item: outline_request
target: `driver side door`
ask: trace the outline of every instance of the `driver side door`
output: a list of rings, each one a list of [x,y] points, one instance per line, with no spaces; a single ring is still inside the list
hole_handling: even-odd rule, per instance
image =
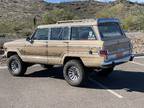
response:
[[[31,38],[31,40],[26,42],[25,49],[24,47],[24,52],[25,58],[24,56],[24,61],[28,62],[35,63],[47,64],[48,60],[47,58],[48,52],[47,45],[48,41],[49,29],[47,28],[43,28],[41,29],[37,29]]]

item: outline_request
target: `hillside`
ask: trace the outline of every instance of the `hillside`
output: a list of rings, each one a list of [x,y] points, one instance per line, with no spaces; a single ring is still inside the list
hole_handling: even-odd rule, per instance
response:
[[[115,17],[121,19],[125,29],[128,30],[133,31],[144,30],[144,4],[141,4],[130,2],[126,0],[118,0],[115,2],[105,3],[91,0],[86,2],[70,2],[57,4],[47,3],[42,0],[0,0],[0,34],[15,35],[23,36],[24,35],[29,35],[34,28],[33,25],[33,20],[34,16],[38,15],[40,16],[39,23],[39,24],[43,24],[54,23],[58,20],[77,19],[88,18],[111,17]]]
[[[0,3],[0,21],[8,21],[23,20],[27,20],[28,17],[28,19],[30,18],[34,15],[43,13],[44,9],[44,2],[41,0],[1,0]]]
[[[132,2],[125,0],[116,0],[118,1],[108,3],[96,2],[97,1],[89,2],[76,2],[64,4],[57,5],[57,7],[62,8],[66,9],[64,10],[69,10],[74,13],[74,14],[79,16],[81,18],[91,18],[108,17],[112,17],[119,18],[122,22],[124,24],[124,28],[127,30],[133,30],[135,31],[140,30],[144,30],[144,4],[140,4]]]
[[[46,11],[45,8],[45,2],[42,1],[44,0],[0,0],[0,34],[5,33],[7,33],[11,35],[14,34],[23,32],[23,30],[25,31],[24,32],[28,31],[26,30],[23,29],[30,29],[29,30],[29,32],[32,27],[32,20],[35,15],[41,15]]]

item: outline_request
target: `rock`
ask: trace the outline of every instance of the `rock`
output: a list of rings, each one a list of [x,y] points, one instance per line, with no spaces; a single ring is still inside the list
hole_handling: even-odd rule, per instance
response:
[[[127,35],[131,41],[131,42],[133,46],[133,52],[136,54],[144,54],[144,33],[140,32],[130,32],[132,33],[127,33]]]

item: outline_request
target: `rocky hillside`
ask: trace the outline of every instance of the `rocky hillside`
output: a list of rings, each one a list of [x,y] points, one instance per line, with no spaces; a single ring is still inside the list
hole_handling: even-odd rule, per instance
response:
[[[42,24],[54,23],[58,20],[76,19],[89,18],[110,17],[114,17],[119,18],[122,22],[124,29],[130,31],[144,31],[144,4],[140,4],[132,2],[125,0],[116,0],[115,2],[105,3],[92,0],[87,1],[83,2],[69,2],[57,4],[47,3],[42,0],[0,0],[0,36],[1,36],[5,35],[14,38],[13,36],[20,37],[30,35],[34,28],[33,22],[33,18],[37,15],[40,16],[39,23],[40,24],[44,23]],[[136,53],[144,53],[144,42],[143,33],[139,35],[137,34],[133,34],[129,37],[131,38],[134,45],[135,54]]]
[[[0,0],[0,21],[9,21],[26,20],[30,18],[35,15],[43,13],[44,10],[45,12],[44,6],[45,2],[44,4],[43,0]]]
[[[11,35],[9,36],[18,35],[16,34],[24,35],[30,32],[31,32],[32,26],[32,21],[34,16],[37,15],[41,15],[46,11],[45,8],[45,2],[42,0],[0,0],[0,35],[2,34]]]
[[[140,4],[131,2],[126,0],[116,0],[115,2],[105,3],[92,0],[87,1],[83,2],[69,2],[57,4],[47,3],[42,0],[0,0],[0,35],[2,34],[11,35],[9,36],[15,35],[22,36],[30,34],[33,28],[34,30],[33,24],[33,20],[34,16],[39,15],[40,17],[39,24],[44,23],[44,24],[53,23],[57,21],[57,20],[76,19],[89,18],[110,17],[114,17],[119,18],[122,22],[124,29],[131,31],[144,31],[144,4]]]

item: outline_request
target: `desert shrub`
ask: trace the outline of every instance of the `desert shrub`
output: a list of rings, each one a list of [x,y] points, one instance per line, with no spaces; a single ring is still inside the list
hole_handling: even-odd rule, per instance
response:
[[[14,34],[20,36],[18,37],[26,36],[30,34],[33,28],[33,24],[30,22],[20,22],[14,21],[16,22],[12,21],[14,22],[8,21],[6,22],[0,22],[0,33],[5,34],[11,34],[12,37],[13,35]]]
[[[122,21],[123,26],[125,30],[135,30],[137,25],[136,24],[137,17],[133,16],[134,15],[130,15],[125,18],[121,19]]]
[[[120,19],[125,30],[134,31],[144,31],[144,7],[139,8],[133,7],[130,8],[130,10],[127,6],[127,5],[120,3],[118,4],[113,6],[108,8],[109,7],[106,7],[98,12],[97,14],[96,12],[96,17],[99,18],[103,17],[106,18],[116,18]]]
[[[71,12],[67,10],[61,9],[55,9],[57,10],[52,10],[48,12],[43,15],[43,19],[44,23],[49,24],[55,23],[60,20],[67,20],[78,19],[79,17]]]

